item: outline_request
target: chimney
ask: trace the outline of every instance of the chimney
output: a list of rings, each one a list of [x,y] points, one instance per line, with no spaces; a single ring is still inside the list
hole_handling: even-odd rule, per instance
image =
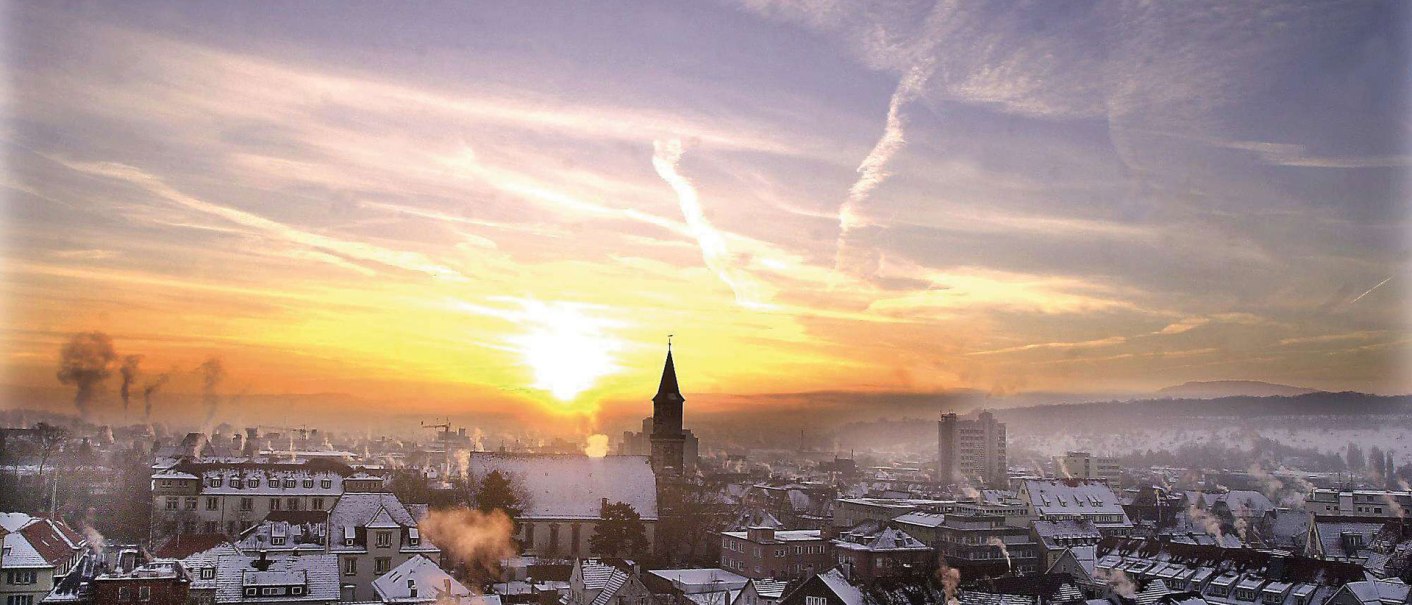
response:
[[[604,496],[601,500],[600,511],[605,510],[608,505],[608,499]]]
[[[443,596],[447,597],[451,596],[452,589],[451,588],[451,580],[449,577],[443,579],[443,586],[444,594]],[[453,598],[455,598],[458,603],[459,601],[459,595]]]
[[[412,578],[408,578],[406,582],[410,598],[418,598],[418,591],[415,580]]]

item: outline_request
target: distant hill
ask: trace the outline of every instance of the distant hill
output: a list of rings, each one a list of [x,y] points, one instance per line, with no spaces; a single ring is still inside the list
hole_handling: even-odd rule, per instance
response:
[[[1412,395],[1383,396],[1352,392],[1337,393],[1318,391],[1301,395],[1260,397],[1241,396],[1212,399],[1179,398],[1099,402],[1042,406],[996,410],[997,417],[1022,429],[1045,432],[1068,426],[1092,428],[1122,425],[1150,426],[1156,423],[1177,423],[1186,418],[1234,417],[1247,419],[1264,416],[1322,416],[1401,415],[1412,414]]]
[[[1157,394],[1175,398],[1214,399],[1228,397],[1262,397],[1283,396],[1290,397],[1318,392],[1317,390],[1287,385],[1247,380],[1224,380],[1220,381],[1195,381],[1160,389]]]

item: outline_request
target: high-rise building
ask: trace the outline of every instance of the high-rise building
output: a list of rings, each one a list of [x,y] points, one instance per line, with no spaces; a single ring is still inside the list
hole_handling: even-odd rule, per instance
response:
[[[683,430],[683,409],[684,399],[680,392],[674,366],[670,343],[658,391],[653,400],[652,434],[650,438],[652,467],[658,477],[671,477],[680,476],[685,466],[685,448],[686,436]]]
[[[943,414],[938,424],[938,480],[946,484],[958,484],[977,483],[1000,488],[1007,487],[1006,427],[1004,423],[996,421],[991,412],[980,412],[976,420],[962,420],[954,413]]]

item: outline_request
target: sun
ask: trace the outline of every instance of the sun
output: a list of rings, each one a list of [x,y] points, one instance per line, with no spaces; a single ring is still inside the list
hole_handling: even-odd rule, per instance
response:
[[[572,303],[524,301],[524,322],[529,328],[524,334],[510,338],[515,348],[534,375],[533,387],[547,392],[560,402],[571,402],[591,388],[603,377],[618,371],[616,355],[623,347],[621,342],[606,331],[614,325],[613,321],[591,315],[587,306]]]

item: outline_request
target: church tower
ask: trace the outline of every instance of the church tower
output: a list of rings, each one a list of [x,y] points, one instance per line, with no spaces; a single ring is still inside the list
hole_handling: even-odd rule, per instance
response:
[[[685,435],[683,431],[683,409],[684,399],[680,392],[676,375],[669,340],[667,355],[657,394],[653,397],[653,412],[651,441],[651,459],[653,470],[659,478],[680,476],[684,465],[684,455]]]

